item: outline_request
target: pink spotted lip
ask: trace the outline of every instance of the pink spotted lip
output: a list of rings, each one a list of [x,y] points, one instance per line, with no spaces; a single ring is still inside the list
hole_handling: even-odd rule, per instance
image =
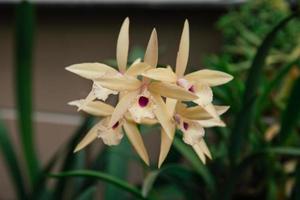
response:
[[[149,102],[149,98],[148,98],[144,96],[140,96],[142,97],[139,97],[138,102],[141,107],[146,107],[147,106]]]
[[[193,84],[188,90],[189,90],[189,91],[194,93],[195,92],[195,88]]]
[[[114,129],[118,127],[119,123],[120,122],[116,122],[112,127]]]
[[[189,125],[187,122],[183,122],[183,127],[186,131],[188,129]]]

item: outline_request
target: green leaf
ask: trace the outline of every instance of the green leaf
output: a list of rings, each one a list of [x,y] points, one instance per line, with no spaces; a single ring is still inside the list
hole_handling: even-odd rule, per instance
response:
[[[15,36],[16,41],[15,48],[16,48],[15,61],[16,95],[18,114],[18,122],[22,146],[22,150],[24,154],[30,181],[31,186],[33,186],[38,178],[39,172],[39,164],[36,152],[39,152],[35,149],[34,140],[32,117],[32,63],[34,24],[34,10],[32,5],[28,2],[23,1],[17,5],[16,12],[16,31]]]
[[[26,195],[26,191],[24,186],[24,182],[21,171],[19,163],[13,146],[8,135],[8,133],[1,121],[0,122],[0,149],[2,152],[6,167],[10,175],[12,181],[14,185],[15,190],[19,199],[27,199]]]
[[[88,188],[77,198],[75,199],[78,200],[89,200],[94,199],[93,196],[94,198],[94,194],[97,190],[98,189],[94,186]]]
[[[112,147],[108,147],[108,158],[107,162],[108,162],[107,170],[106,170],[108,174],[112,175],[126,181],[128,169],[128,158],[122,155],[120,152],[125,153],[130,153],[131,151],[128,140],[124,136],[121,143],[117,146]],[[109,200],[120,199],[125,199],[126,197],[121,190],[114,185],[107,185],[106,187],[105,194],[105,198],[103,199]]]
[[[68,171],[73,169],[76,161],[76,156],[78,155],[73,153],[75,147],[79,142],[84,135],[88,132],[89,128],[91,128],[94,119],[90,116],[86,118],[78,129],[74,134],[74,135],[69,141],[66,145],[65,151],[64,155],[65,155],[63,163],[60,169],[60,171]],[[53,195],[53,199],[62,199],[65,192],[64,192],[68,182],[66,179],[62,179],[57,182],[57,183],[54,189]]]
[[[155,180],[156,180],[158,176],[161,172],[163,170],[153,170],[155,171],[151,171],[146,177],[143,183],[142,189],[142,193],[143,197],[147,197],[152,188],[153,188]]]
[[[51,199],[51,194],[47,187],[48,179],[46,178],[48,178],[47,174],[49,174],[54,167],[60,157],[61,153],[61,151],[57,151],[48,162],[43,168],[40,173],[39,178],[33,188],[30,195],[31,195],[29,199],[37,199],[41,200],[46,199]]]
[[[292,191],[291,199],[294,200],[299,200],[300,198],[300,164],[299,159],[297,164],[295,176],[296,180],[294,187]]]
[[[127,192],[140,199],[145,199],[141,194],[137,188],[127,183],[127,182],[110,175],[105,173],[98,172],[87,170],[75,170],[73,171],[69,171],[57,174],[50,174],[50,177],[56,178],[69,177],[78,177],[93,178],[104,181],[104,182],[109,183]]]
[[[189,171],[181,166],[176,164],[171,164],[167,166],[157,170],[152,171],[148,174],[144,180],[142,188],[142,193],[143,197],[148,197],[149,194],[152,189],[153,189],[154,185],[154,184],[158,178],[159,177],[165,175],[171,174],[171,176],[175,176],[176,172],[177,174],[179,173],[183,174],[184,173],[188,173]],[[192,174],[191,176],[193,176]]]
[[[290,95],[286,108],[282,114],[281,127],[278,140],[279,143],[282,144],[288,139],[292,132],[293,128],[295,128],[299,119],[300,115],[300,76],[295,82]]]
[[[259,47],[256,53],[248,74],[243,100],[242,107],[236,118],[235,123],[230,136],[229,147],[229,154],[231,163],[235,165],[240,154],[241,150],[245,143],[245,139],[248,137],[253,118],[255,107],[256,100],[258,96],[258,89],[263,72],[263,68],[265,65],[266,58],[275,40],[277,33],[284,28],[289,21],[299,15],[293,14],[283,19],[280,23],[279,23],[267,34],[262,43]]]
[[[210,191],[214,191],[215,189],[215,181],[212,175],[208,169],[206,167],[200,160],[194,151],[189,146],[185,144],[177,137],[175,137],[174,140],[174,145],[177,150],[187,159],[195,170],[203,179],[205,183]]]
[[[261,115],[263,108],[268,101],[267,99],[271,92],[275,87],[279,85],[285,76],[290,70],[293,66],[297,65],[300,66],[300,61],[299,59],[295,61],[290,63],[289,63],[283,67],[280,71],[277,72],[277,74],[273,80],[265,86],[263,90],[261,95],[258,98],[257,102],[256,117],[254,118],[257,118]]]
[[[284,155],[295,156],[300,156],[300,148],[286,147],[272,147],[267,149],[266,148],[266,152],[271,153]]]

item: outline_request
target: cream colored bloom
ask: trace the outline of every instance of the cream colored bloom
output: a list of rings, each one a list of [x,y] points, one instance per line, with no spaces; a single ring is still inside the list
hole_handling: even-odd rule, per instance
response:
[[[232,79],[232,76],[223,72],[212,70],[206,70],[208,69],[201,70],[185,75],[184,74],[187,66],[189,51],[189,25],[186,19],[182,33],[177,56],[176,63],[176,74],[172,71],[171,67],[151,69],[144,72],[143,76],[166,83],[170,83],[179,86],[183,88],[187,91],[194,93],[198,98],[193,101],[203,108],[215,118],[219,117],[212,104],[213,96],[212,92],[211,87],[221,85],[226,83]]]
[[[143,141],[136,124],[145,124],[152,125],[158,123],[161,125],[161,149],[159,159],[159,168],[167,156],[173,140],[176,128],[180,129],[183,133],[183,141],[193,148],[204,164],[206,161],[206,157],[211,158],[210,152],[204,140],[205,133],[204,128],[216,126],[225,126],[224,122],[222,122],[218,116],[222,114],[229,108],[225,106],[215,106],[212,104],[213,98],[211,87],[223,84],[231,80],[233,77],[225,73],[212,70],[201,70],[185,75],[184,75],[188,60],[189,48],[189,26],[187,20],[185,21],[176,62],[176,69],[175,74],[170,66],[163,68],[157,68],[158,56],[158,42],[156,30],[153,29],[147,46],[143,61],[137,59],[132,65],[127,68],[127,63],[129,44],[129,20],[127,17],[123,23],[118,37],[116,55],[118,70],[101,63],[86,63],[71,65],[65,69],[83,77],[93,81],[92,89],[85,99],[78,100],[70,102],[69,104],[75,106],[79,109],[95,116],[101,117],[101,119],[87,134],[75,148],[75,152],[81,150],[97,138],[99,138],[107,145],[118,145],[124,136],[123,129],[138,154],[147,165],[149,165],[149,158]],[[119,94],[118,102],[114,107],[104,102],[110,94]],[[188,107],[181,101],[192,101],[199,105]]]
[[[99,117],[103,117],[97,124],[96,123],[75,148],[74,153],[82,149],[88,145],[97,138],[101,138],[104,143],[105,144],[110,146],[119,144],[124,135],[122,130],[122,126],[123,127],[128,138],[131,143],[138,154],[145,163],[149,166],[149,157],[142,138],[138,129],[135,123],[129,119],[125,118],[118,121],[111,127],[108,124],[114,109],[111,105],[105,103],[100,101],[94,101],[86,103],[84,100],[76,100],[69,103],[69,105],[80,107],[84,111],[92,115]]]
[[[182,100],[193,100],[197,98],[197,96],[190,92],[176,85],[162,82],[152,81],[144,77],[140,80],[136,78],[123,76],[117,79],[114,77],[103,76],[96,79],[95,83],[109,89],[118,91],[123,93],[123,94],[115,108],[109,124],[110,127],[126,115],[129,111],[134,121],[140,123],[142,119],[157,119],[170,138],[171,137],[173,122],[172,116],[166,113],[166,106],[161,96]],[[157,34],[155,29],[153,29],[146,50],[143,63],[153,69],[156,68],[158,57],[158,49]]]
[[[131,77],[135,77],[142,73],[145,70],[149,68],[149,66],[144,64],[140,62],[140,59],[138,59],[134,62],[132,64],[128,69],[126,69],[127,65],[128,52],[129,46],[129,18],[126,18],[122,24],[118,38],[117,45],[116,55],[118,70],[114,69],[114,68],[102,63],[87,63],[75,64],[70,66],[65,69],[76,74],[84,78],[92,80],[93,82],[92,90],[91,90],[84,103],[87,103],[97,99],[105,101],[110,94],[118,94],[118,91],[111,89],[107,88],[95,81],[97,78],[104,77],[109,77],[115,79],[122,79],[127,76],[129,80]]]
[[[219,119],[213,118],[205,109],[200,106],[188,107],[184,103],[177,102],[175,110],[171,101],[167,100],[167,105],[169,109],[168,112],[173,115],[176,125],[174,125],[173,129],[178,128],[183,132],[183,141],[187,144],[191,146],[204,164],[206,161],[206,157],[212,158],[211,154],[204,140],[205,133],[204,128],[216,126],[224,127],[225,123]],[[170,149],[173,140],[166,136],[166,134],[163,129],[161,132],[161,143],[159,161],[158,166],[160,167],[165,159]],[[219,116],[224,113],[228,110],[229,106],[214,106],[214,108]],[[173,136],[175,134],[174,130]]]

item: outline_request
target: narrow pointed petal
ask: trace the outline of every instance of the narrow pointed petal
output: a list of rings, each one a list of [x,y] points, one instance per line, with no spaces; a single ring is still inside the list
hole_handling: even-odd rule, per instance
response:
[[[111,74],[115,74],[118,73],[115,69],[107,65],[100,63],[83,63],[79,64],[75,64],[67,67],[65,69],[82,77],[87,79],[91,79],[92,80],[102,76],[107,73]]]
[[[203,120],[199,120],[198,122],[201,126],[205,128],[216,127],[216,126],[219,127],[225,127],[226,125],[221,119],[211,118],[209,119]]]
[[[118,66],[121,73],[125,72],[127,64],[128,53],[129,45],[129,18],[127,17],[124,21],[121,27],[117,42],[117,47],[116,54]]]
[[[131,122],[125,120],[123,126],[125,130],[127,136],[132,145],[138,154],[145,163],[149,166],[149,157],[144,144],[143,140],[137,127],[135,123]]]
[[[159,81],[174,83],[176,82],[177,78],[176,74],[173,71],[169,65],[167,68],[156,68],[145,71],[142,75],[148,78]]]
[[[193,148],[196,153],[200,159],[203,163],[204,164],[206,164],[206,158],[204,153],[200,147],[200,146],[196,144],[192,146],[194,147]]]
[[[189,54],[189,25],[188,20],[185,20],[183,29],[179,46],[179,49],[177,54],[176,67],[176,73],[179,78],[183,76],[185,72],[188,60]]]
[[[135,99],[139,93],[139,91],[135,90],[136,91],[131,91],[126,94],[122,95],[122,98],[121,98],[116,106],[111,118],[110,122],[109,123],[109,127],[111,127],[119,121],[124,116],[128,109],[132,104]]]
[[[154,99],[156,107],[154,110],[155,115],[157,119],[166,133],[170,139],[173,139],[174,134],[175,130],[175,125],[172,119],[172,117],[168,112],[167,108],[163,100],[160,95],[152,93],[152,95]]]
[[[171,98],[179,100],[188,101],[197,99],[198,97],[194,94],[188,91],[181,87],[177,86],[177,85],[164,82],[152,82],[149,86],[149,90],[153,92],[154,93],[160,94],[162,96]]]
[[[75,148],[74,153],[79,151],[84,148],[92,142],[97,138],[97,134],[98,128],[97,126],[100,122],[98,124],[94,125],[84,137]]]
[[[228,108],[229,110],[230,106],[219,106],[215,105],[215,108],[219,116],[220,115],[221,115],[228,111]]]
[[[210,152],[203,138],[202,141],[201,139],[198,145],[199,145],[199,146],[207,157],[211,159],[212,159],[211,153]]]
[[[166,98],[166,104],[168,112],[171,116],[173,116],[175,112],[177,101],[176,99]]]
[[[212,115],[207,112],[202,106],[192,106],[194,107],[190,107],[183,109],[177,111],[178,113],[186,118],[194,120],[206,120],[211,119]],[[227,111],[229,107],[230,106],[214,106],[215,109],[217,113],[217,115],[221,115]]]
[[[169,137],[163,129],[161,129],[161,141],[160,150],[158,166],[159,169],[166,158],[170,150],[171,146],[173,142],[173,139],[170,139]],[[175,135],[175,132],[174,133]],[[174,136],[173,137],[174,139]]]
[[[148,64],[143,62],[139,62],[139,63],[132,64],[128,69],[125,74],[129,76],[131,76],[135,77],[142,74],[146,71],[152,67]]]
[[[214,104],[208,104],[202,107],[206,110],[204,111],[208,112],[213,118],[217,119],[221,119],[220,118],[214,106],[212,105]]]
[[[158,58],[158,42],[156,29],[154,28],[151,34],[147,47],[144,58],[144,62],[148,64],[152,67],[156,67],[157,66]]]
[[[82,108],[80,109],[92,115],[97,116],[108,116],[112,114],[114,109],[111,105],[105,103],[100,101],[95,101],[89,102],[85,104],[84,101],[85,100],[75,100],[77,101],[72,101],[67,104],[75,106]]]
[[[107,76],[99,78],[95,80],[95,84],[115,91],[126,91],[135,90],[139,88],[141,84],[141,82],[137,79],[132,77],[121,75],[117,75],[119,76]]]
[[[232,80],[234,78],[231,75],[220,71],[204,69],[205,70],[200,70],[186,75],[185,78],[186,79],[191,82],[196,82],[208,84],[210,86],[216,86],[224,84]]]
[[[82,110],[83,107],[89,103],[93,101],[97,98],[93,90],[94,89],[92,89],[86,98],[82,100],[80,100],[81,103],[78,107],[78,111]],[[71,105],[70,103],[69,105]]]

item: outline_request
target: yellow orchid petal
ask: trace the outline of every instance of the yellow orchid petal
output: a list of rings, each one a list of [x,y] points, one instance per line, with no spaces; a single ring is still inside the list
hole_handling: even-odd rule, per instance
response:
[[[141,85],[141,81],[138,80],[138,79],[128,76],[120,75],[116,75],[118,76],[107,76],[99,78],[94,81],[96,85],[99,85],[106,88],[116,91],[125,91],[134,90],[138,89]]]
[[[117,42],[117,46],[116,55],[118,66],[121,73],[125,72],[127,64],[128,53],[129,45],[129,18],[127,17],[124,21],[121,27]]]
[[[194,87],[195,93],[198,97],[199,98],[193,101],[194,102],[198,104],[198,105],[202,107],[213,117],[217,119],[219,118],[219,116],[216,111],[213,105],[212,104],[213,97],[213,93],[211,89],[208,85],[198,84]]]
[[[186,75],[184,78],[191,82],[196,82],[208,84],[210,86],[216,86],[224,84],[232,80],[234,78],[231,75],[220,71],[204,69],[205,70],[200,70]]]
[[[154,93],[160,94],[162,96],[185,101],[193,100],[197,99],[197,96],[181,87],[177,86],[177,85],[164,82],[151,82],[149,86],[149,90]]]
[[[154,28],[151,34],[147,47],[144,58],[144,62],[148,64],[152,67],[156,67],[157,66],[158,58],[158,42],[156,29]]]
[[[166,133],[162,128],[161,131],[161,138],[160,151],[158,165],[158,167],[159,169],[166,158],[170,150],[171,146],[173,142],[173,139],[170,139]],[[175,136],[171,137],[174,138],[174,137]],[[175,135],[175,130],[174,133]]]
[[[89,131],[83,138],[75,148],[74,153],[79,151],[88,145],[95,140],[98,136],[97,133],[98,135],[98,126],[101,122],[101,121],[99,122],[90,129]]]
[[[185,20],[183,29],[179,46],[179,49],[177,54],[176,67],[176,74],[179,78],[183,76],[185,72],[188,60],[189,52],[189,25],[188,20]]]
[[[170,98],[166,98],[166,104],[168,112],[172,117],[174,115],[177,102],[177,100],[175,99]]]
[[[77,101],[72,101],[67,104],[71,105],[76,106],[80,108],[84,111],[92,115],[97,116],[108,116],[112,114],[114,109],[111,105],[105,103],[100,101],[94,101],[88,102],[85,104],[84,100],[75,100]]]
[[[119,72],[115,70],[115,69],[107,65],[100,63],[80,63],[82,64],[77,64],[71,65],[65,68],[67,70],[80,76],[84,78],[93,80],[106,74],[107,73],[111,74],[115,74]]]
[[[169,65],[167,68],[158,68],[150,69],[144,72],[142,75],[148,78],[159,81],[175,83],[177,79],[177,77],[175,73],[173,71]]]
[[[173,139],[174,134],[175,130],[175,126],[171,116],[168,112],[167,108],[163,100],[160,95],[153,93],[152,92],[152,96],[155,102],[156,107],[154,109],[154,113],[157,119],[166,133],[170,139]]]
[[[199,120],[197,121],[201,126],[206,128],[218,126],[219,127],[225,127],[226,125],[221,119],[211,118],[209,119],[203,120]]]
[[[213,99],[213,94],[212,90],[208,85],[198,84],[194,86],[195,93],[198,97],[198,99],[194,100],[194,102],[201,106],[204,106],[211,103]]]
[[[149,166],[149,157],[146,149],[142,138],[138,129],[135,123],[124,120],[124,122],[123,126],[127,136],[132,145],[138,154],[145,163]]]
[[[219,116],[214,106],[212,105],[214,104],[208,104],[202,107],[214,118],[217,119],[219,119]]]
[[[212,159],[211,153],[210,152],[203,138],[202,140],[200,140],[198,144],[200,148],[201,148],[203,152],[208,158]]]
[[[136,64],[141,62],[141,58],[138,58],[134,60],[134,61],[130,66],[130,67]]]
[[[206,158],[204,153],[200,147],[200,146],[196,144],[192,146],[194,150],[200,159],[203,163],[204,164],[206,164]]]
[[[217,111],[218,115],[221,115],[228,111],[228,108],[229,110],[230,106],[218,106],[216,105],[214,106],[216,111]]]
[[[177,112],[178,113],[186,118],[194,120],[204,120],[211,119],[212,116],[201,106],[192,106],[194,107],[190,107],[181,109],[176,108]],[[221,115],[228,110],[229,107],[227,106],[214,106],[215,109],[217,113],[217,115]]]
[[[121,98],[116,106],[114,111],[111,117],[111,119],[109,123],[109,127],[111,127],[115,124],[124,116],[128,109],[132,104],[135,99],[139,93],[138,89],[133,91],[131,91],[126,94],[122,95],[122,98]]]
[[[135,77],[139,75],[140,75],[152,67],[148,64],[143,62],[139,62],[139,63],[132,64],[128,69],[125,74],[129,76],[133,76]]]

